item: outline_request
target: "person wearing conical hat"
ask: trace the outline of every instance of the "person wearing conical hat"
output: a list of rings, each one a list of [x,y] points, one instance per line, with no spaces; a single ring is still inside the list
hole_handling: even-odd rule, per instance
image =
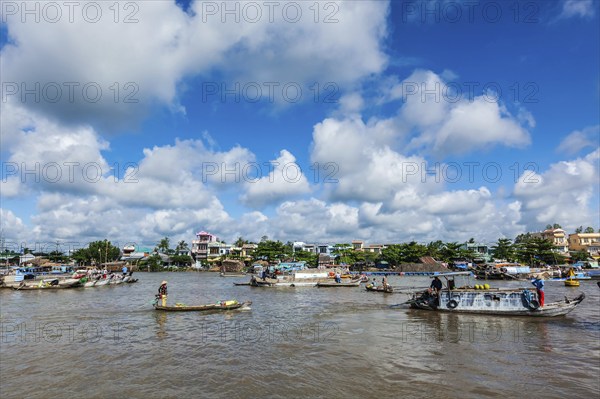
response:
[[[158,289],[158,295],[157,295],[161,300],[162,306],[165,307],[167,303],[167,293],[168,295],[167,288],[167,281],[162,281],[162,282]]]

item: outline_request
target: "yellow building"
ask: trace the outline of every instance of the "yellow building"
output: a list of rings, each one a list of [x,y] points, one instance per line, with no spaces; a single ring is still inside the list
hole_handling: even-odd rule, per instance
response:
[[[570,234],[568,239],[569,245],[569,250],[574,251],[586,251],[593,255],[599,255],[598,251],[600,244],[600,233],[577,233],[573,234]]]

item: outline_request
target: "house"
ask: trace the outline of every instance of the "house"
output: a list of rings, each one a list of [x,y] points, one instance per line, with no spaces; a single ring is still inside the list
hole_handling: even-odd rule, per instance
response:
[[[352,246],[355,251],[362,251],[363,249],[364,242],[361,240],[353,240],[352,242]]]
[[[569,244],[564,230],[559,228],[554,229],[547,229],[542,232],[532,233],[531,236],[541,238],[550,241],[554,246],[553,250],[560,253],[567,254],[569,250]]]
[[[241,249],[241,257],[243,258],[247,258],[251,257],[254,252],[258,247],[258,245],[256,244],[244,244]]]
[[[590,255],[594,256],[598,256],[600,253],[600,232],[596,233],[581,233],[569,234],[568,241],[569,251],[587,251]]]
[[[218,237],[205,231],[201,231],[196,234],[196,239],[192,241],[192,245],[191,252],[194,259],[200,260],[204,260],[208,259],[209,255],[209,244],[216,243],[218,242]]]
[[[130,244],[123,247],[122,252],[121,260],[124,261],[139,261],[139,260],[149,256],[155,251],[148,247],[139,246],[139,245]]]
[[[491,250],[488,244],[483,243],[471,242],[467,242],[462,244],[460,248],[471,252],[475,254],[474,260],[480,260],[486,262],[491,262],[492,260]]]
[[[384,245],[380,244],[369,244],[371,245],[364,246],[363,250],[366,252],[369,252],[374,253],[378,255],[381,255],[382,251],[385,247]]]
[[[19,258],[19,264],[25,264],[29,263],[34,259],[36,258],[33,254],[29,253],[28,254],[20,255]]]

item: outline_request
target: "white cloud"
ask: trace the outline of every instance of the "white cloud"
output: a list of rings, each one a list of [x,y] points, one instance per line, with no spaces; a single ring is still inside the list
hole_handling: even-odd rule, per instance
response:
[[[193,2],[189,13],[184,13],[174,1],[130,3],[136,6],[122,10],[115,23],[115,7],[110,3],[93,3],[101,7],[99,22],[89,23],[84,18],[83,6],[79,6],[71,23],[68,9],[60,3],[55,3],[62,11],[62,18],[53,24],[45,17],[37,24],[31,16],[23,22],[21,13],[3,15],[10,39],[2,49],[3,83],[11,86],[5,93],[10,103],[17,103],[68,123],[85,122],[102,130],[129,127],[140,120],[155,105],[167,105],[175,112],[185,112],[178,99],[189,77],[202,77],[202,96],[206,95],[206,84],[217,84],[219,91],[217,95],[202,101],[221,100],[221,82],[228,88],[254,81],[264,89],[263,98],[269,98],[267,83],[274,82],[276,100],[281,101],[283,89],[287,83],[297,84],[302,88],[301,100],[312,100],[316,91],[321,96],[326,95],[325,85],[331,82],[337,90],[351,88],[364,77],[381,72],[388,61],[380,45],[387,32],[385,24],[390,2],[329,2],[324,9],[305,2],[277,3],[273,10],[265,3],[256,3],[262,16],[255,22],[246,3],[237,2],[239,21],[234,16],[225,14],[226,3],[214,2],[215,14],[208,11],[206,2]],[[292,23],[294,7],[300,3],[299,21]],[[134,12],[135,23],[124,23],[123,19]],[[25,88],[34,90],[37,94],[23,95]],[[213,74],[214,69],[222,72],[216,82]],[[335,19],[332,24],[323,21],[329,16]],[[311,89],[316,82],[319,89]]]
[[[307,179],[299,165],[296,163],[296,159],[288,150],[282,150],[279,157],[271,162],[271,167],[268,175],[260,176],[249,176],[243,173],[245,193],[241,197],[242,202],[252,207],[261,207],[281,201],[289,198],[306,194],[310,192],[310,187]],[[259,170],[257,167],[255,171]]]
[[[521,211],[525,223],[531,230],[537,230],[549,223],[559,223],[565,228],[575,228],[580,225],[587,225],[598,221],[599,212],[597,203],[594,204],[594,192],[598,190],[600,179],[598,172],[599,149],[584,157],[569,161],[563,161],[552,164],[547,171],[542,173],[526,172],[519,179],[514,188],[514,196],[521,204]]]
[[[564,0],[562,11],[559,18],[569,18],[573,17],[590,18],[595,15],[595,6],[593,0]]]
[[[563,139],[557,149],[558,152],[563,152],[572,155],[586,148],[592,147],[592,148],[600,146],[600,125],[587,127],[581,130],[576,130],[572,132],[566,137]]]

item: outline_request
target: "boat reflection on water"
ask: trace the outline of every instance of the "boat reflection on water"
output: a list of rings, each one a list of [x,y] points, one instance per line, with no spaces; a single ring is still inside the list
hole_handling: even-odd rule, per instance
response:
[[[166,330],[167,313],[161,312],[155,312],[154,314],[156,322],[158,327],[156,331],[156,337],[160,339],[164,339],[168,337],[168,334]]]

